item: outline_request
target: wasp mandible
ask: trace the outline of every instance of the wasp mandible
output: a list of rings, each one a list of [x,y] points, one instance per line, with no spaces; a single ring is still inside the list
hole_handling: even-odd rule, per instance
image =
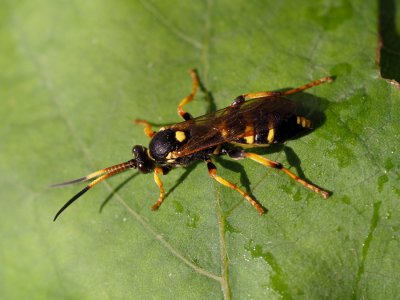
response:
[[[305,117],[296,115],[296,107],[295,103],[283,97],[297,93],[326,82],[332,82],[333,78],[328,76],[296,88],[281,92],[260,92],[244,94],[237,97],[228,107],[194,118],[182,108],[193,100],[199,85],[199,79],[195,70],[190,70],[190,74],[193,80],[192,90],[190,94],[181,101],[177,108],[178,113],[184,120],[183,122],[160,128],[158,132],[153,131],[151,124],[143,120],[136,120],[136,123],[143,125],[145,134],[151,139],[148,148],[141,145],[134,146],[132,150],[134,158],[126,162],[99,170],[81,178],[54,185],[52,186],[62,186],[92,180],[87,186],[69,200],[55,215],[54,220],[70,205],[95,185],[109,177],[128,169],[136,169],[141,173],[154,172],[154,180],[159,188],[159,198],[151,208],[156,211],[164,201],[165,193],[159,174],[166,175],[172,168],[186,166],[196,161],[204,161],[208,169],[209,175],[219,183],[236,191],[258,210],[259,214],[264,214],[265,210],[257,201],[235,184],[217,175],[217,169],[212,160],[212,156],[227,155],[235,160],[248,158],[267,167],[271,167],[280,170],[302,185],[321,195],[325,198],[329,197],[330,193],[300,178],[281,164],[254,153],[243,150],[242,146],[266,146],[277,143],[281,143],[296,136],[303,131],[312,129],[312,122]]]

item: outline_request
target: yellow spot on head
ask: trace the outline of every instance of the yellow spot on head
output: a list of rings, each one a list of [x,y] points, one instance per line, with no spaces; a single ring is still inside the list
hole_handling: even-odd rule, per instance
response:
[[[186,138],[185,132],[181,131],[176,131],[175,134],[176,141],[177,139],[179,142],[183,142]]]
[[[273,128],[269,130],[268,133],[267,139],[268,143],[272,143],[274,141],[275,129],[273,129]]]

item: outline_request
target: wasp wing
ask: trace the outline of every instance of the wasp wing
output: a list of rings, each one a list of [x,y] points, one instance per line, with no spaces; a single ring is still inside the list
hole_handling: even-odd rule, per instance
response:
[[[181,157],[227,142],[231,142],[246,136],[253,134],[254,127],[259,120],[269,120],[267,124],[261,124],[269,129],[277,127],[283,121],[287,119],[294,114],[296,107],[295,103],[287,99],[280,97],[265,97],[247,101],[240,105],[227,107],[220,110],[167,127],[176,130],[183,131],[189,135],[188,141],[175,151],[175,157]],[[268,118],[264,117],[268,114]]]

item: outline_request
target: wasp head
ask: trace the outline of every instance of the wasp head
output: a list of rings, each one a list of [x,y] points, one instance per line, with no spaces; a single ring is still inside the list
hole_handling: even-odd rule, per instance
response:
[[[154,170],[155,166],[154,162],[148,154],[147,149],[142,146],[138,145],[133,147],[134,158],[126,162],[111,166],[94,172],[87,175],[87,176],[58,184],[52,185],[52,187],[56,187],[68,185],[86,181],[92,180],[89,184],[74,196],[67,202],[64,205],[57,213],[54,218],[54,222],[62,212],[85,193],[94,186],[101,182],[107,178],[124,171],[130,169],[138,169],[142,173],[148,173]]]
[[[134,155],[134,159],[132,161],[134,165],[134,168],[136,168],[142,173],[148,173],[154,170],[155,167],[154,162],[151,158],[148,153],[148,149],[146,147],[139,145],[137,145],[133,147],[132,151]]]

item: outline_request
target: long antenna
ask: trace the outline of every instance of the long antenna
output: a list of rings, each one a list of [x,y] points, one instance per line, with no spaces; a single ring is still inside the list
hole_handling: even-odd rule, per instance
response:
[[[136,160],[133,159],[126,162],[115,165],[92,173],[84,177],[69,181],[53,185],[50,187],[59,187],[63,186],[77,183],[87,181],[91,179],[96,178],[92,181],[84,188],[70,199],[64,205],[56,214],[53,220],[54,222],[62,212],[85,193],[94,186],[107,178],[112,176],[125,170],[137,167]]]

